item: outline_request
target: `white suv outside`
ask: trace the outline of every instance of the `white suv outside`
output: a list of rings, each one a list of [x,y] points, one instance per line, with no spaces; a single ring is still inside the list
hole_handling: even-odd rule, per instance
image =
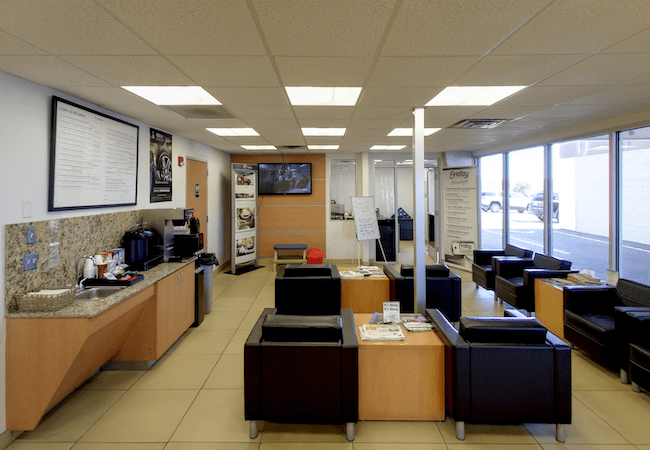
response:
[[[499,212],[502,208],[503,201],[501,192],[496,193],[494,192],[483,192],[481,196],[481,207],[484,211]],[[515,210],[521,213],[527,210],[528,204],[531,200],[523,194],[516,192],[511,192],[509,195],[509,206],[511,210]]]

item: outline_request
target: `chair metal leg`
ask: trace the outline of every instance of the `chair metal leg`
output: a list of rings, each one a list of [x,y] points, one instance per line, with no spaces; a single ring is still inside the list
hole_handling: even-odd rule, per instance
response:
[[[465,438],[465,422],[463,421],[457,421],[456,424],[456,438],[459,440],[464,440]]]
[[[494,297],[494,301],[498,302],[499,300],[498,296],[497,295],[495,290]]]
[[[558,424],[560,423],[556,424],[556,440],[561,443],[565,443],[566,437],[566,428],[565,424]]]
[[[249,422],[249,435],[251,439],[255,439],[257,436],[258,435],[257,422],[256,420],[252,420],[250,421]]]
[[[350,422],[346,423],[346,439],[350,442],[354,441],[354,422]]]
[[[640,385],[633,381],[631,382],[632,386],[632,389],[633,391],[638,393],[642,391],[641,390]]]
[[[624,384],[629,384],[629,375],[627,371],[621,368],[620,371],[620,382]]]

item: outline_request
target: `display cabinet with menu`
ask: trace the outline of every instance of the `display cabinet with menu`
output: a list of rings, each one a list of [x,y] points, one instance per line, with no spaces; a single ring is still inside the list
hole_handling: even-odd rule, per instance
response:
[[[231,168],[232,190],[232,214],[231,273],[236,274],[238,269],[242,269],[246,266],[253,265],[257,268],[257,248],[258,244],[257,237],[257,208],[258,186],[258,171],[257,166],[248,164],[232,163]]]

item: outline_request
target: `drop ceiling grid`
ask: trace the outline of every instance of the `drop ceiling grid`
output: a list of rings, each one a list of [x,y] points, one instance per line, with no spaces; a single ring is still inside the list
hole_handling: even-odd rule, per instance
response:
[[[111,84],[54,56],[45,55],[20,55],[16,56],[0,56],[0,69],[6,72],[33,82],[48,86],[56,87],[71,86],[89,86],[106,87]]]

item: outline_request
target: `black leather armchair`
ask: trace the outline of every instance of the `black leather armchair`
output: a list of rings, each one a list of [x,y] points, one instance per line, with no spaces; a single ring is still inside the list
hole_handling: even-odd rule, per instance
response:
[[[354,438],[354,425],[358,420],[358,346],[354,317],[351,309],[341,309],[339,315],[316,316],[278,315],[275,309],[267,308],[263,312],[247,339],[244,350],[245,419],[250,421],[250,438],[257,437],[257,420],[264,420],[282,423],[345,423],[347,439],[351,442]]]
[[[621,382],[627,382],[627,372],[628,368],[631,318],[627,313],[637,311],[650,311],[650,287],[630,280],[620,279],[616,287],[610,286],[564,286],[564,330],[565,338],[587,353],[590,357],[616,370],[620,370]]]
[[[428,265],[426,269],[426,308],[438,308],[451,322],[457,322],[461,314],[461,278],[450,270],[446,265]],[[401,313],[414,313],[414,267],[410,265],[402,265],[399,270],[387,263],[384,267],[384,272],[390,280],[390,299],[399,301]]]
[[[337,266],[332,264],[291,264],[279,267],[275,280],[275,305],[279,314],[316,315],[338,315],[341,308],[341,283],[340,276]]]
[[[426,309],[426,313],[434,323],[439,337],[445,346],[446,407],[456,423],[456,438],[464,441],[464,423],[556,423],[556,440],[564,442],[564,424],[571,424],[571,349],[566,343],[548,331],[537,319],[526,317],[516,311],[509,312],[517,317],[461,317],[459,331],[437,310]]]
[[[533,260],[503,257],[494,257],[495,287],[495,297],[509,304],[518,309],[523,309],[530,313],[535,311],[534,278],[566,278],[571,271],[571,262],[558,259],[547,255],[536,253]]]
[[[472,273],[472,279],[474,283],[488,290],[494,290],[495,284],[495,280],[493,264],[493,257],[498,256],[503,256],[525,258],[533,258],[533,251],[524,249],[508,244],[505,248],[500,250],[494,249],[484,249],[474,250],[473,254]]]
[[[641,388],[650,389],[650,311],[632,311],[627,313],[629,317],[630,328],[629,359],[629,380],[631,381],[633,390],[640,393]]]

